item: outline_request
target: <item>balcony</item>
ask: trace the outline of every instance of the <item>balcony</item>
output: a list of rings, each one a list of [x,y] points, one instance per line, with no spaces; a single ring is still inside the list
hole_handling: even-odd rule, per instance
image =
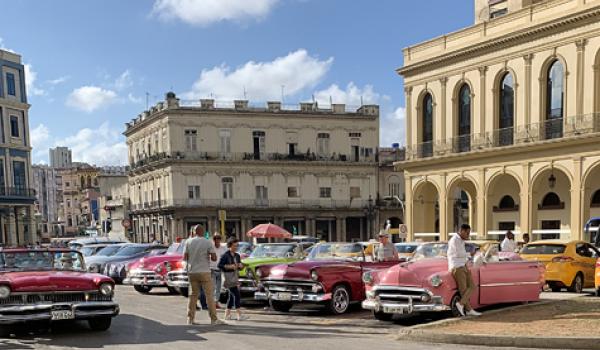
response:
[[[217,208],[234,208],[247,209],[251,208],[272,209],[360,209],[367,208],[369,204],[367,200],[360,199],[346,200],[326,199],[304,200],[295,198],[293,199],[226,199],[176,199],[132,204],[130,208],[134,212],[155,211],[163,209],[167,210],[178,209]]]
[[[295,154],[275,153],[231,153],[209,152],[162,152],[148,157],[144,157],[136,162],[131,162],[130,166],[132,170],[140,169],[146,166],[156,165],[162,162],[181,161],[223,162],[326,162],[361,163],[363,164],[374,163],[378,160],[374,153],[367,156],[361,156],[357,159],[348,155],[334,153],[330,155],[317,155],[314,153],[299,153]]]
[[[31,188],[17,187],[0,187],[0,203],[14,203],[33,204],[36,198],[35,190]]]
[[[468,154],[479,151],[523,145],[531,145],[560,139],[567,140],[600,135],[600,114],[592,114],[573,117],[552,119],[542,122],[495,130],[491,132],[463,135],[440,141],[421,143],[406,148],[406,160],[414,160],[448,156],[454,154]]]

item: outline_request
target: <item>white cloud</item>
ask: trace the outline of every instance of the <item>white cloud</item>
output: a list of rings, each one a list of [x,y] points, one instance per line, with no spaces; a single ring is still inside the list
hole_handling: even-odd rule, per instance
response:
[[[384,114],[382,118],[380,118],[380,144],[384,147],[390,147],[392,143],[399,143],[404,146],[405,142],[405,121],[406,111],[404,107],[399,107],[389,113]]]
[[[4,46],[4,42],[3,38],[0,37],[0,49],[6,51],[10,52],[15,53],[15,51],[11,49]]]
[[[127,161],[127,147],[121,134],[120,130],[111,127],[108,122],[104,122],[98,128],[84,128],[72,135],[60,138],[53,137],[49,129],[43,124],[36,126],[31,133],[33,149],[33,161],[36,163],[47,163],[48,151],[49,148],[59,146],[66,146],[72,149],[73,153],[73,161],[84,162],[97,165],[125,165]]]
[[[128,88],[132,86],[133,85],[133,81],[132,79],[130,70],[126,70],[116,79],[114,84],[116,90],[123,90]]]
[[[83,86],[72,91],[67,98],[66,105],[75,109],[90,113],[104,106],[110,105],[116,101],[117,95],[114,91],[95,86]]]
[[[283,56],[268,62],[258,62],[250,61],[234,70],[224,64],[209,70],[203,70],[199,78],[194,84],[191,91],[183,94],[184,98],[193,99],[214,96],[218,99],[230,100],[244,97],[244,89],[247,94],[247,98],[251,100],[267,100],[271,99],[280,100],[283,85],[286,96],[291,96],[295,95],[307,88],[314,87],[324,76],[330,68],[333,62],[333,58],[322,60],[308,54],[306,50],[301,49]]]
[[[177,19],[191,25],[206,26],[219,22],[226,21],[241,21],[251,19],[255,19],[260,20],[268,15],[279,0],[155,0],[153,7],[152,14],[162,20],[170,20]]]
[[[127,97],[128,100],[132,103],[137,104],[141,104],[143,100],[141,99],[143,98],[139,97],[136,96],[131,93],[129,93]]]
[[[372,85],[366,85],[361,89],[352,82],[351,81],[343,91],[337,84],[332,84],[327,88],[314,93],[315,100],[320,104],[340,103],[355,106],[359,106],[362,104],[379,104],[383,97],[379,93],[375,92]]]
[[[54,79],[46,81],[48,84],[53,85],[58,85],[63,83],[70,79],[70,76],[61,76],[61,77]]]
[[[31,94],[37,96],[42,96],[46,94],[46,92],[42,89],[36,86],[37,74],[38,73],[33,70],[33,68],[31,64],[26,64],[24,65],[25,75],[25,80],[28,94]]]

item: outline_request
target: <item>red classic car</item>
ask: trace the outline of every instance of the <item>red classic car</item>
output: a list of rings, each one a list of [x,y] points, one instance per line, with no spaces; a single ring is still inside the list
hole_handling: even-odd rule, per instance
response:
[[[178,270],[182,265],[184,242],[172,244],[164,255],[157,255],[144,257],[128,266],[127,277],[123,280],[123,284],[133,285],[134,289],[140,293],[145,294],[149,293],[154,287],[167,287],[170,293],[175,294],[179,292],[175,288],[167,285],[167,274],[173,270]]]
[[[47,322],[71,319],[87,321],[92,330],[103,331],[110,327],[112,318],[119,313],[119,305],[113,301],[114,282],[107,276],[86,272],[82,253],[68,249],[30,249],[13,248],[0,250],[0,332],[4,337],[11,332],[7,326],[35,321]]]
[[[362,304],[363,308],[373,311],[374,317],[380,320],[391,320],[394,314],[410,314],[414,312],[441,311],[450,311],[458,317],[458,311],[455,306],[459,296],[454,278],[448,270],[447,257],[434,257],[399,264],[384,270],[366,272],[363,277],[366,287],[366,299]],[[476,264],[468,263],[476,286],[471,298],[473,309],[494,304],[537,301],[544,285],[544,267],[536,262],[523,261],[518,255],[513,253],[487,254],[483,252],[480,258],[475,258]]]
[[[272,308],[278,311],[287,312],[296,303],[312,303],[325,305],[329,311],[335,314],[342,314],[346,312],[351,303],[364,300],[365,288],[362,279],[363,273],[375,269],[386,268],[398,263],[398,261],[376,262],[369,256],[365,256],[363,248],[360,243],[322,243],[314,246],[306,260],[289,264],[269,265],[264,265],[258,268],[256,272],[261,281],[259,291],[255,293],[255,300],[268,300]]]

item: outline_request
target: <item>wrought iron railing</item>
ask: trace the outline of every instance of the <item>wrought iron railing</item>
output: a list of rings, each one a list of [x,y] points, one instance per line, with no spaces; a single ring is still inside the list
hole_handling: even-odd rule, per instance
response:
[[[31,188],[19,187],[0,187],[0,197],[15,197],[30,198],[35,197],[35,190]]]
[[[184,208],[197,208],[201,207],[212,208],[288,208],[315,208],[334,209],[338,208],[353,209],[362,209],[368,207],[370,201],[361,199],[346,200],[324,199],[309,200],[297,199],[199,199],[186,199],[173,199],[158,201],[132,204],[130,208],[133,211],[156,210],[161,209]]]

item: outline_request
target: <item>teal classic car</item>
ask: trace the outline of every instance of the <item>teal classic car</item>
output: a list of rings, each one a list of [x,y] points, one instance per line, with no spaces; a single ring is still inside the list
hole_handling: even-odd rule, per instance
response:
[[[257,245],[251,255],[247,258],[241,261],[245,266],[244,270],[240,270],[239,279],[241,285],[240,290],[243,297],[253,297],[258,285],[256,273],[257,266],[271,264],[283,264],[292,263],[306,258],[306,250],[313,244],[308,242],[291,242],[287,243],[266,243]]]

